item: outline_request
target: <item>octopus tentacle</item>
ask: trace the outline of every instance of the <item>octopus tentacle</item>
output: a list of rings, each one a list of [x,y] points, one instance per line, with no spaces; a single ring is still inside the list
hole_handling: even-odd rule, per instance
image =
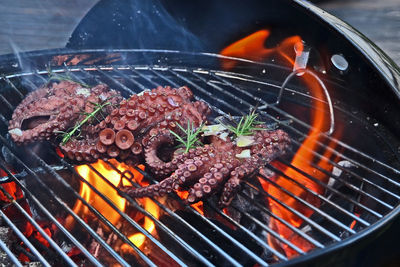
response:
[[[152,170],[155,175],[165,176],[170,174],[177,168],[178,160],[175,158],[167,162],[163,161],[157,154],[162,146],[172,145],[175,143],[175,139],[169,131],[161,131],[148,141],[147,145],[144,150],[144,154],[146,163]]]
[[[231,202],[236,194],[239,190],[240,188],[241,180],[239,177],[235,176],[232,177],[228,179],[228,180],[224,186],[223,191],[220,197],[219,204],[218,202],[219,207],[227,207]]]
[[[245,167],[240,166],[235,168],[230,174],[230,177],[225,184],[222,192],[220,197],[219,204],[220,207],[224,207],[228,206],[236,195],[240,188],[241,183],[243,178],[244,177],[250,174],[254,171],[255,167],[251,167],[247,164],[243,166]]]
[[[176,184],[175,189],[177,189],[181,188],[186,185],[190,185],[192,184],[208,170],[208,165],[206,161],[206,157],[192,157],[185,160],[184,163],[179,165],[177,170],[176,170],[172,176],[176,178]]]
[[[71,140],[67,145],[63,145],[62,148],[66,157],[67,157],[71,160],[79,161],[94,162],[98,159],[99,159],[100,155],[97,148],[95,144],[87,140]]]
[[[203,177],[198,180],[199,182],[194,184],[192,188],[189,190],[189,194],[186,200],[190,203],[194,203],[207,196],[213,194],[216,190],[225,180],[229,172],[227,168],[224,168],[224,164],[217,162],[214,166],[208,170],[210,171],[203,175]]]
[[[174,178],[170,177],[165,179],[159,183],[150,185],[146,187],[138,188],[133,188],[128,186],[124,187],[121,188],[121,190],[128,194],[130,197],[135,198],[148,197],[159,196],[163,196],[171,192],[174,188],[175,182]]]

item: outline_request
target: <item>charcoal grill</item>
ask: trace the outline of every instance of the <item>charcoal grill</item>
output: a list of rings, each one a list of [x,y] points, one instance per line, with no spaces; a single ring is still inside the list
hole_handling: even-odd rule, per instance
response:
[[[230,19],[212,12],[205,15],[215,31],[205,32],[203,28],[211,25],[188,20],[185,1],[160,1],[179,18],[186,22],[189,29],[204,41],[207,51],[218,53],[224,46],[253,31],[261,25],[286,25],[291,30],[282,31],[298,34],[318,49],[328,51],[321,61],[333,68],[325,69],[314,66],[313,72],[292,68],[276,60],[269,59],[262,63],[249,60],[223,57],[217,54],[166,50],[136,49],[117,49],[112,42],[109,50],[102,49],[107,45],[85,33],[87,29],[78,27],[68,45],[69,49],[50,50],[2,56],[0,60],[0,169],[3,173],[1,182],[5,184],[12,181],[21,187],[24,194],[15,201],[5,202],[0,213],[3,222],[14,239],[11,246],[7,237],[0,239],[0,246],[14,265],[21,266],[21,255],[44,266],[85,264],[99,266],[115,263],[125,266],[133,265],[234,266],[315,264],[322,265],[355,263],[355,259],[349,260],[348,255],[364,247],[383,233],[395,220],[399,212],[400,188],[399,123],[393,119],[398,117],[399,71],[385,55],[352,28],[304,1],[271,1],[267,17],[263,8],[266,1],[255,1],[240,8],[233,8]],[[7,134],[7,125],[13,111],[25,95],[48,81],[50,68],[53,73],[68,75],[74,79],[92,85],[102,82],[121,92],[125,97],[161,85],[181,86],[186,85],[192,89],[196,97],[209,103],[213,110],[212,118],[243,115],[256,106],[262,118],[273,128],[278,127],[288,132],[293,142],[290,153],[265,167],[285,180],[296,184],[321,204],[297,196],[285,189],[267,172],[260,174],[261,179],[247,179],[239,193],[240,201],[235,202],[227,213],[215,207],[213,198],[204,203],[205,216],[183,202],[177,194],[171,193],[168,197],[175,205],[153,198],[163,215],[158,219],[133,199],[125,196],[130,210],[123,212],[96,188],[79,175],[71,163],[57,155],[53,148],[47,144],[19,147],[14,145]],[[305,160],[316,172],[305,172],[290,162],[312,127],[310,113],[316,111],[314,103],[319,103],[326,120],[316,148],[312,150],[313,160]],[[121,216],[120,223],[114,225],[102,213],[79,195],[79,183],[85,184]],[[261,187],[260,181],[267,181],[269,185],[282,191],[284,195],[312,211],[312,215],[307,216],[271,195]],[[267,224],[271,219],[281,223],[315,248],[309,251],[282,236]],[[300,217],[304,222],[296,227],[272,212],[265,203],[265,199]],[[297,182],[283,169],[293,170],[319,185],[325,192],[318,194]],[[107,227],[100,227],[74,213],[73,207],[79,199],[95,219]],[[135,246],[120,226],[126,225],[147,237],[144,246]],[[23,226],[28,220],[50,245],[45,246],[35,238],[25,236]],[[148,232],[132,215],[132,211],[153,221],[156,228],[156,234]],[[315,97],[302,79],[307,74],[323,93],[321,97]],[[346,59],[350,69],[341,68],[330,63],[332,53]],[[298,256],[291,258],[281,248],[271,245],[267,236],[295,251]],[[219,64],[226,59],[238,65],[233,71],[222,71]],[[92,164],[88,166],[102,181],[115,188]],[[122,172],[110,162],[105,163],[128,180],[133,175],[128,172]],[[114,244],[118,241],[131,248],[131,253],[124,252]],[[66,216],[76,222],[74,230],[69,230],[65,221]],[[316,171],[329,177],[329,183],[319,182]],[[87,20],[96,22],[95,18],[108,17],[89,13]],[[113,33],[121,21],[108,22]],[[138,169],[152,183],[158,182],[149,174]],[[325,161],[334,168],[320,167],[318,161]],[[248,21],[231,19],[241,18],[244,13],[250,17]],[[243,1],[231,1],[231,6],[242,5]],[[96,26],[95,38],[104,29]],[[179,49],[169,42],[164,48]],[[86,49],[96,43],[101,49]],[[47,237],[49,225],[55,234]],[[304,25],[314,25],[311,32]],[[28,204],[33,215],[25,210]],[[281,20],[286,16],[291,23]],[[204,0],[195,3],[201,6]]]
[[[315,99],[305,87],[298,83],[300,70],[296,71],[273,63],[258,63],[233,58],[242,65],[237,73],[212,69],[222,58],[217,55],[152,50],[74,51],[63,51],[25,54],[17,64],[35,63],[35,68],[6,75],[1,78],[1,137],[2,155],[0,166],[6,174],[2,181],[14,181],[21,187],[34,212],[32,218],[16,200],[10,204],[23,213],[23,218],[30,221],[51,245],[46,250],[26,238],[18,228],[18,223],[9,219],[4,212],[0,213],[4,221],[30,250],[26,255],[46,266],[57,264],[76,265],[67,254],[67,247],[76,246],[87,264],[102,265],[105,259],[127,266],[132,263],[108,243],[107,239],[72,211],[73,199],[80,199],[97,218],[110,228],[111,233],[134,249],[136,263],[154,266],[160,264],[145,250],[135,246],[119,228],[108,221],[101,213],[79,195],[77,181],[85,183],[120,214],[122,220],[144,234],[153,247],[173,263],[181,265],[259,265],[294,263],[336,250],[378,231],[398,213],[400,195],[399,166],[398,154],[392,148],[398,146],[398,141],[381,125],[358,110],[348,108],[345,103],[339,103],[327,92],[322,99]],[[324,137],[313,153],[316,159],[326,158],[335,170],[325,170],[312,161],[308,164],[332,177],[329,184],[320,183],[312,174],[302,173],[323,187],[326,193],[320,195],[301,185],[303,189],[323,202],[322,206],[317,206],[286,191],[287,195],[314,211],[309,218],[270,195],[268,197],[302,218],[304,222],[298,229],[271,212],[264,204],[250,197],[246,190],[254,190],[264,197],[268,194],[252,178],[246,182],[240,195],[247,199],[258,212],[278,220],[316,247],[312,251],[307,252],[283,238],[252,212],[234,204],[233,208],[245,218],[248,224],[239,221],[215,207],[211,200],[204,205],[234,230],[234,232],[214,219],[205,217],[191,207],[184,204],[174,192],[169,195],[184,207],[184,213],[176,211],[156,200],[155,202],[165,214],[167,220],[157,219],[132,199],[126,197],[130,206],[154,221],[159,236],[154,237],[128,215],[120,210],[108,199],[75,172],[74,166],[64,159],[57,156],[53,148],[46,147],[26,149],[14,145],[7,135],[8,120],[15,107],[27,92],[36,89],[48,80],[47,64],[59,56],[63,56],[65,62],[60,66],[52,66],[52,73],[66,73],[75,79],[89,84],[106,83],[126,96],[160,85],[168,84],[172,86],[189,85],[197,98],[208,102],[212,106],[214,116],[243,115],[251,108],[258,106],[260,114],[269,124],[285,130],[291,135],[293,146],[290,155],[295,153],[310,129],[308,111],[313,109],[312,102],[318,101],[328,108],[327,118],[332,119],[320,134]],[[72,216],[87,235],[96,240],[105,255],[97,258],[89,251],[81,237],[67,230],[56,216],[61,211]],[[256,227],[295,250],[300,255],[291,261],[285,254],[273,247],[264,239],[252,231],[250,225]],[[350,133],[352,128],[363,128],[368,146],[349,137],[337,139],[331,135],[339,125],[344,125],[343,133]],[[47,220],[56,226],[63,238],[54,239],[47,236],[38,221]],[[345,91],[346,85],[339,80],[320,79],[316,74],[315,79],[325,87]],[[2,239],[0,245],[14,264],[21,266],[15,251],[10,251]],[[324,156],[323,152],[328,150],[338,156],[344,164],[340,164]],[[286,157],[278,160],[284,166],[298,170]],[[70,64],[77,55],[87,55],[84,60],[75,65]],[[273,165],[268,165],[272,170],[295,182]],[[273,186],[286,190],[266,176],[262,176]],[[279,81],[269,78],[277,72],[283,78]],[[105,182],[112,184],[93,167],[89,165]],[[204,232],[203,228],[210,230],[217,239]],[[327,146],[331,142],[338,144],[334,149]],[[150,175],[144,172],[150,181],[156,182]],[[201,240],[202,246],[198,246],[193,240]],[[221,244],[217,238],[222,238],[227,245]],[[189,232],[190,238],[179,232]],[[128,173],[119,173],[129,179]],[[158,64],[148,65],[148,60]],[[119,170],[109,162],[112,169]]]

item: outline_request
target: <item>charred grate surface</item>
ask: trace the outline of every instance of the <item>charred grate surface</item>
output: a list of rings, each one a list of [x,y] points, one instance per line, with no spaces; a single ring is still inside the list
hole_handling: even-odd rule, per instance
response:
[[[11,143],[6,134],[11,113],[27,92],[35,89],[48,80],[46,69],[6,76],[1,79],[0,110],[2,156],[0,160],[0,167],[5,173],[3,179],[10,179],[21,187],[29,203],[34,210],[32,216],[25,211],[22,204],[14,201],[9,205],[21,212],[21,216],[27,220],[39,231],[49,244],[48,252],[44,253],[38,244],[26,238],[16,222],[11,220],[1,211],[2,223],[9,226],[12,230],[29,249],[26,255],[46,266],[54,265],[54,257],[58,263],[74,266],[75,262],[67,251],[66,246],[75,246],[84,260],[96,266],[101,266],[105,258],[125,266],[140,264],[154,266],[161,264],[143,248],[135,245],[118,225],[114,225],[79,194],[79,182],[86,184],[100,198],[119,214],[122,222],[145,236],[150,247],[172,262],[185,266],[194,264],[212,266],[222,262],[234,266],[259,264],[264,265],[288,261],[289,257],[281,250],[273,246],[264,238],[267,234],[301,255],[312,253],[282,236],[268,225],[268,220],[274,219],[311,244],[317,250],[332,246],[348,238],[353,238],[394,212],[400,201],[399,170],[395,168],[392,158],[379,158],[372,152],[322,132],[316,147],[310,151],[314,159],[303,159],[312,167],[329,177],[329,183],[323,183],[317,177],[292,165],[288,158],[277,159],[277,164],[267,165],[268,169],[301,188],[321,204],[299,197],[284,188],[267,173],[260,174],[261,179],[283,192],[286,196],[312,212],[312,216],[307,216],[268,193],[256,179],[248,179],[228,215],[214,206],[212,199],[204,204],[204,210],[214,218],[204,216],[183,202],[175,192],[169,195],[182,209],[176,210],[154,198],[153,200],[165,216],[158,219],[136,202],[125,195],[129,208],[153,221],[157,230],[157,236],[152,235],[127,212],[121,211],[114,203],[78,174],[73,166],[57,155],[52,148],[41,150],[17,148]],[[297,84],[285,89],[281,103],[275,104],[281,84],[265,79],[258,79],[250,75],[183,67],[121,65],[117,66],[77,66],[52,69],[56,73],[68,73],[72,78],[89,84],[106,83],[112,88],[120,90],[126,96],[161,85],[181,86],[186,85],[192,89],[196,97],[207,102],[212,106],[215,116],[242,115],[255,106],[263,107],[259,114],[267,121],[287,131],[292,138],[293,145],[291,155],[295,155],[312,126],[306,116],[298,116],[288,104],[310,111],[312,98],[307,90]],[[74,212],[72,207],[77,199],[110,230],[110,235],[131,247],[134,257],[128,256],[110,244],[109,237]],[[302,219],[302,224],[296,227],[270,210],[260,198],[271,200],[284,210]],[[284,170],[292,169],[324,188],[324,193],[318,194],[299,183]],[[336,125],[351,119],[354,128],[357,123],[364,127],[353,114],[339,108],[334,108],[338,118]],[[61,213],[73,218],[81,231],[70,231],[58,217]],[[57,229],[58,236],[50,237],[39,222],[44,220],[51,222]],[[2,240],[0,246],[15,264],[21,265],[18,258]],[[95,241],[104,256],[95,255],[85,241],[89,238]],[[99,178],[119,192],[121,192],[92,165],[88,166]],[[127,179],[133,174],[121,171],[111,163],[106,163]],[[318,163],[324,161],[333,168],[325,168]],[[313,99],[327,106],[326,99]],[[150,181],[156,182],[151,176],[144,174]],[[375,143],[382,144],[377,137]]]

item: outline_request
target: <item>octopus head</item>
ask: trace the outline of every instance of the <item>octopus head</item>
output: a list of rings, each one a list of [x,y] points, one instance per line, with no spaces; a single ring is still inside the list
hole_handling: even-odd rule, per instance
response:
[[[101,101],[101,98],[106,98],[109,90],[107,86],[101,85],[91,88],[87,88],[77,83],[69,81],[62,81],[58,83],[48,84],[29,94],[16,108],[9,123],[9,132],[13,140],[18,144],[29,143],[36,141],[47,140],[54,138],[62,132],[66,131],[76,123],[88,102],[92,103]]]

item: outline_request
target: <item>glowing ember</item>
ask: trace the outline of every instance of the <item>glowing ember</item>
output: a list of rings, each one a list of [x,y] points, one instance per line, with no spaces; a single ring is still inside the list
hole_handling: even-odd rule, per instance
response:
[[[12,220],[27,238],[34,238],[46,247],[49,247],[50,245],[46,239],[39,232],[27,219],[24,214],[13,205],[5,205],[2,209],[6,216]],[[28,203],[24,196],[22,189],[14,182],[8,182],[0,185],[1,188],[0,193],[0,202],[5,203],[9,203],[15,200],[18,202],[21,207],[25,210],[28,215],[32,217],[32,212]],[[46,234],[51,237],[52,235],[51,231],[48,226],[41,223],[39,224],[43,229]],[[18,257],[20,261],[25,262],[30,262],[29,258],[21,252]],[[26,247],[22,241],[19,245],[23,248],[28,252],[30,252],[30,249]],[[7,173],[0,169],[0,177],[8,176]]]
[[[353,220],[351,224],[350,223],[350,228],[353,229],[354,229],[355,226],[357,222],[357,220]],[[355,212],[355,216],[360,217],[361,215],[362,214],[356,213]]]
[[[199,201],[199,202],[192,204],[191,207],[192,207],[201,214],[204,215],[203,205],[203,201]],[[179,197],[183,199],[187,199],[187,198],[189,194],[189,192],[187,191],[178,191],[177,193]]]

